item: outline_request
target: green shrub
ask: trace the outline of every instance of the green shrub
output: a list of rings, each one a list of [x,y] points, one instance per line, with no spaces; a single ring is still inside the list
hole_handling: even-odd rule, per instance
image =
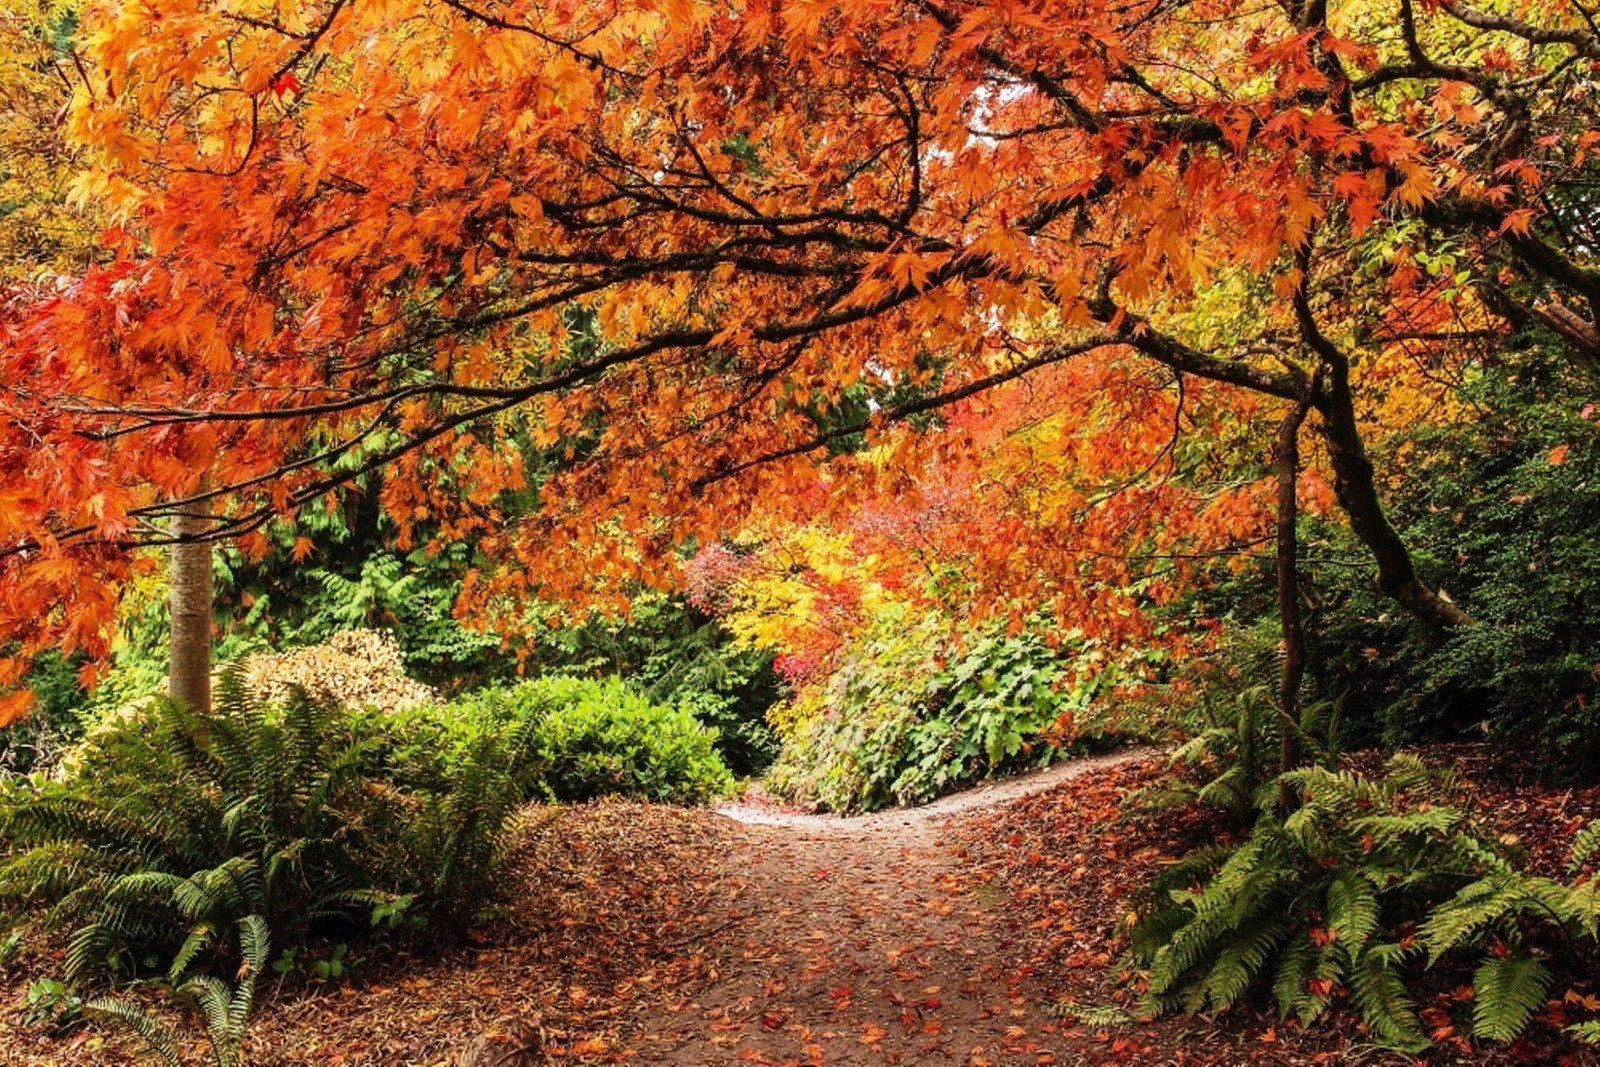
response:
[[[85,745],[70,775],[58,781],[35,777],[0,794],[0,911],[13,916],[41,908],[46,925],[73,928],[66,962],[69,981],[76,982],[105,967],[128,973],[162,968],[175,981],[246,915],[260,914],[275,945],[293,950],[315,929],[332,923],[368,929],[375,909],[405,905],[411,928],[451,926],[470,916],[489,894],[500,846],[532,781],[528,737],[520,727],[479,734],[450,752],[407,752],[373,715],[300,699],[268,707],[246,698],[237,675],[226,677],[215,713],[205,714],[168,700],[156,700],[146,712],[105,724]]]
[[[1330,568],[1324,580],[1342,607],[1312,620],[1310,682],[1329,694],[1348,692],[1353,720],[1369,723],[1368,736],[1392,744],[1493,733],[1530,744],[1552,764],[1571,770],[1600,767],[1600,708],[1596,701],[1596,634],[1600,632],[1600,542],[1593,533],[1600,520],[1600,440],[1590,422],[1551,406],[1529,405],[1466,425],[1411,435],[1418,452],[1411,492],[1396,502],[1395,516],[1426,574],[1467,606],[1477,622],[1438,639],[1422,630],[1358,578],[1360,568]],[[1350,549],[1347,534],[1327,532],[1323,539],[1335,559]],[[1559,447],[1562,463],[1549,461]]]
[[[766,769],[778,752],[778,743],[766,720],[767,712],[782,696],[785,687],[773,669],[773,652],[739,645],[721,624],[680,600],[653,594],[635,596],[628,619],[592,618],[580,626],[543,631],[533,652],[533,660],[548,672],[619,675],[656,704],[686,707],[705,725],[716,729],[716,747],[724,762],[736,775],[755,775]]]
[[[40,655],[33,663],[24,683],[36,697],[35,707],[23,721],[0,729],[0,777],[26,773],[52,765],[59,755],[83,733],[87,695],[78,684],[76,662],[53,651]]]
[[[1506,1041],[1519,1035],[1545,1000],[1551,978],[1532,933],[1543,927],[1559,928],[1561,944],[1592,957],[1600,928],[1600,896],[1587,876],[1570,884],[1520,874],[1499,843],[1450,802],[1450,779],[1409,757],[1396,757],[1381,780],[1316,767],[1292,771],[1257,792],[1258,821],[1247,839],[1235,846],[1201,850],[1162,872],[1131,929],[1132,961],[1146,970],[1145,1006],[1154,1012],[1224,1010],[1261,984],[1269,985],[1281,1014],[1314,1021],[1344,992],[1382,1045],[1413,1052],[1430,1045],[1407,992],[1408,971],[1465,953],[1478,954],[1472,1029],[1482,1039]],[[1600,845],[1600,823],[1579,835],[1571,871],[1576,875]],[[1280,786],[1289,788],[1300,804],[1287,818],[1274,813]]]
[[[1538,755],[1553,775],[1594,780],[1600,773],[1600,537],[1600,410],[1587,403],[1594,381],[1577,375],[1558,345],[1533,346],[1509,359],[1474,365],[1456,388],[1462,414],[1454,423],[1405,425],[1371,442],[1378,468],[1404,472],[1384,493],[1387,513],[1426,581],[1447,591],[1476,621],[1447,633],[1430,633],[1376,587],[1371,553],[1351,533],[1344,515],[1302,517],[1300,587],[1308,649],[1305,699],[1341,702],[1344,739],[1352,748],[1493,737]],[[1222,619],[1227,633],[1277,627],[1272,556],[1266,552],[1237,574],[1225,574],[1181,604],[1187,614]]]
[[[635,796],[663,801],[700,802],[728,791],[733,779],[715,750],[716,732],[704,726],[685,708],[659,705],[615,678],[601,680],[556,676],[531,680],[510,688],[486,690],[447,707],[441,716],[469,722],[513,724],[526,731],[528,749],[543,794],[558,801],[580,801],[607,794]]]
[[[1169,763],[1179,772],[1145,792],[1145,801],[1170,806],[1197,800],[1228,815],[1237,826],[1248,827],[1256,820],[1259,791],[1281,772],[1283,730],[1289,729],[1298,761],[1334,766],[1342,744],[1339,701],[1303,700],[1298,716],[1291,720],[1278,707],[1283,655],[1277,634],[1262,627],[1234,629],[1211,653],[1185,660],[1172,682],[1149,686],[1124,704],[1124,715],[1141,718],[1152,735],[1174,744]]]
[[[1476,367],[1458,390],[1469,414],[1454,424],[1406,426],[1372,444],[1381,468],[1404,469],[1405,478],[1386,493],[1387,511],[1426,581],[1444,589],[1473,616],[1475,623],[1443,634],[1430,633],[1375,587],[1371,554],[1354,538],[1342,516],[1303,518],[1301,588],[1308,646],[1307,699],[1339,700],[1348,744],[1386,746],[1490,736],[1523,746],[1561,776],[1594,778],[1600,771],[1600,540],[1600,421],[1585,401],[1593,382],[1571,379],[1536,348],[1505,362]],[[1225,578],[1201,595],[1196,613],[1227,620],[1231,630],[1277,625],[1270,553],[1238,576]]]
[[[947,619],[932,610],[912,619],[904,605],[884,610],[863,635],[848,648],[830,677],[798,697],[784,736],[784,747],[766,782],[776,793],[834,810],[871,810],[888,805],[924,802],[961,785],[1032,765],[1041,766],[1063,756],[1073,718],[1100,687],[1109,685],[1114,671],[1099,672],[1092,682],[1073,684],[1070,668],[1084,647],[1051,648],[1038,628],[1009,633],[1003,623],[992,624],[958,643]]]

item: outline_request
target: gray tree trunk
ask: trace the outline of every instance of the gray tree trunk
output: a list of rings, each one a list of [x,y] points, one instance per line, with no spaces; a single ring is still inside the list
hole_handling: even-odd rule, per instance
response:
[[[211,677],[213,578],[213,550],[210,541],[176,543],[170,547],[170,607],[171,621],[169,694],[198,710],[209,711],[211,704]],[[174,516],[171,532],[178,537],[200,534],[208,528],[206,505],[197,505]],[[209,489],[210,478],[205,475],[197,489],[198,493]]]

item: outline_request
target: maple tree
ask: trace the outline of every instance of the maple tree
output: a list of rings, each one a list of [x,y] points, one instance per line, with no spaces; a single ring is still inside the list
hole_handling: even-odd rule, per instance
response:
[[[757,506],[780,515],[810,507],[813,461],[828,448],[1083,356],[1113,350],[1310,415],[1339,503],[1373,556],[1382,588],[1431,626],[1462,625],[1469,616],[1423,581],[1383,511],[1357,414],[1354,369],[1446,357],[1461,338],[1537,321],[1561,333],[1575,362],[1600,359],[1588,189],[1600,37],[1581,7],[1546,3],[1293,2],[907,4],[893,0],[473,4],[470,0],[104,2],[85,7],[68,139],[94,156],[72,188],[107,212],[103,263],[4,316],[0,449],[3,636],[19,653],[0,682],[49,641],[99,652],[132,546],[172,540],[172,515],[204,504],[212,518],[186,537],[266,543],[261,530],[364,472],[388,466],[382,502],[406,538],[418,516],[441,513],[440,540],[475,538],[500,566],[471,577],[461,607],[486,614],[531,595],[622,597],[625,580],[670,574],[687,539],[715,534]],[[891,486],[943,441],[906,435],[887,461],[832,480],[829,499],[846,502]],[[539,511],[508,522],[500,494],[526,486],[530,460],[543,472]]]

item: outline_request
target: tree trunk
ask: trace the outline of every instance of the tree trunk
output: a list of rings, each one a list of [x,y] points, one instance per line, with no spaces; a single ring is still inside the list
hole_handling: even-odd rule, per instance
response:
[[[1374,469],[1361,440],[1348,379],[1348,365],[1341,361],[1324,363],[1314,402],[1321,417],[1321,430],[1335,477],[1335,493],[1358,538],[1370,549],[1378,568],[1377,583],[1381,590],[1431,629],[1437,632],[1472,623],[1471,617],[1446,596],[1428,586],[1417,573],[1406,545],[1386,518],[1376,489]]]
[[[1280,425],[1274,450],[1277,473],[1276,530],[1276,590],[1284,652],[1280,681],[1279,703],[1284,719],[1280,726],[1279,771],[1283,774],[1293,769],[1299,761],[1299,752],[1292,724],[1299,722],[1300,690],[1306,664],[1306,655],[1300,608],[1297,563],[1297,504],[1296,489],[1299,466],[1298,433],[1308,410],[1308,404],[1296,405]],[[1280,786],[1279,804],[1280,814],[1287,815],[1293,801],[1287,786]]]
[[[170,566],[170,610],[171,618],[169,694],[199,711],[209,711],[211,704],[211,673],[213,582],[213,550],[210,541],[180,541],[171,545]],[[207,508],[202,504],[175,514],[171,527],[173,535],[180,538],[199,534],[208,530]],[[209,476],[203,476],[196,491],[205,492],[210,486]]]

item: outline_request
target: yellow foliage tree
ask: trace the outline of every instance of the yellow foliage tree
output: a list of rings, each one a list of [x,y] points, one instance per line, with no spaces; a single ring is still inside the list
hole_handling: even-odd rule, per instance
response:
[[[0,0],[0,284],[32,281],[80,268],[91,257],[98,228],[94,207],[69,205],[67,195],[69,180],[82,164],[82,148],[71,147],[63,136],[66,112],[78,74],[69,40],[75,21],[70,5],[57,0]]]

